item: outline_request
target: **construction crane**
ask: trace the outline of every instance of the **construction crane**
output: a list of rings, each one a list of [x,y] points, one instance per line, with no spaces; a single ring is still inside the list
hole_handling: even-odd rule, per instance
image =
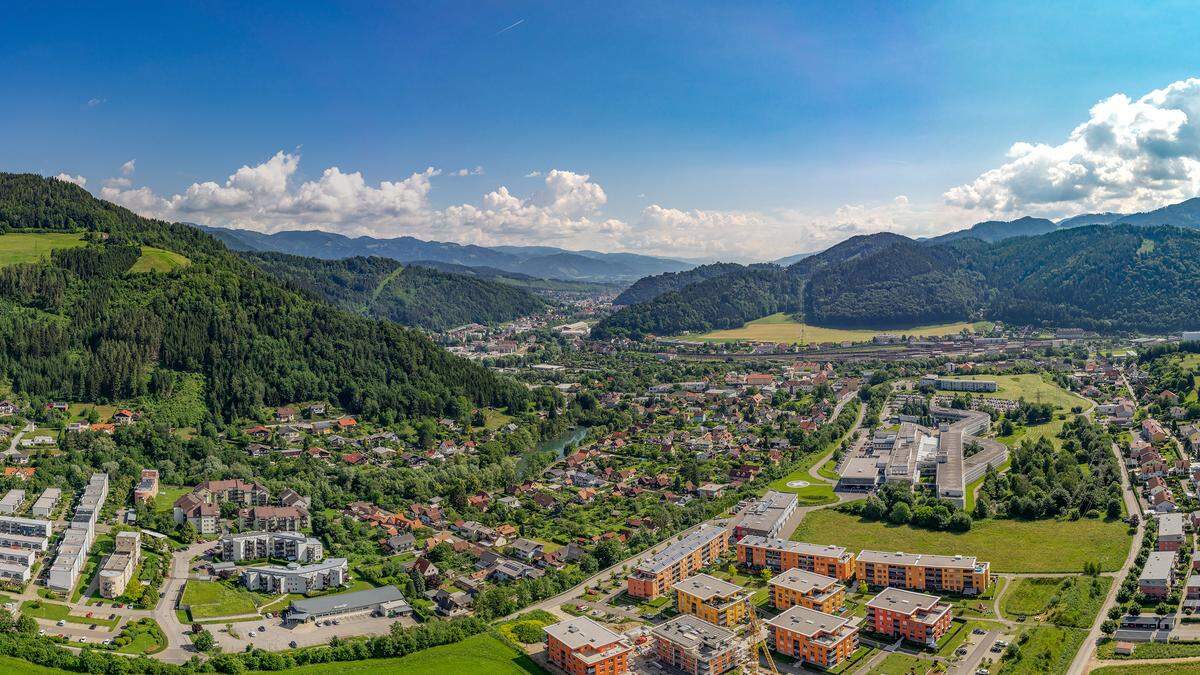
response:
[[[766,642],[767,634],[763,624],[755,612],[753,604],[747,600],[747,609],[749,620],[749,666],[757,673],[765,672],[780,675]],[[765,669],[761,665],[759,657],[760,649],[767,665]]]

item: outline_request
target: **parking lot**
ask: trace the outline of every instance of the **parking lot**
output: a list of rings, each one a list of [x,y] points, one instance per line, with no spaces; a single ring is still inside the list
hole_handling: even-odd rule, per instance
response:
[[[369,635],[385,635],[389,633],[392,624],[398,621],[407,628],[415,623],[408,618],[373,617],[367,614],[335,617],[338,625],[318,625],[314,622],[285,627],[279,618],[245,621],[231,624],[237,637],[226,632],[224,624],[208,625],[218,643],[225,652],[243,651],[248,644],[267,650],[277,650],[288,649],[294,641],[298,647],[326,644],[332,636],[351,637]],[[265,627],[266,631],[260,631],[259,627]]]

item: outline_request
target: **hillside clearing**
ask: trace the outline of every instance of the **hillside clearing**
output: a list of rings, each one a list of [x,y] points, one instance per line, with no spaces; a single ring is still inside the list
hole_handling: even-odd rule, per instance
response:
[[[0,266],[4,266],[49,260],[50,250],[77,247],[85,245],[81,234],[71,233],[8,233],[0,236]]]
[[[893,329],[846,329],[812,326],[796,321],[786,313],[778,313],[746,323],[742,328],[719,330],[697,335],[689,335],[684,338],[715,342],[747,340],[789,343],[864,342],[884,334],[930,336],[954,335],[965,329],[979,331],[989,326],[986,322],[973,323],[963,322]]]
[[[190,260],[186,257],[175,252],[148,246],[143,246],[141,255],[129,270],[130,273],[158,272],[165,273],[190,264]]]

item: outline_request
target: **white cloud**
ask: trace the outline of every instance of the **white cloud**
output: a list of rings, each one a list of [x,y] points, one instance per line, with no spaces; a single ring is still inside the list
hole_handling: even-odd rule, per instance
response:
[[[115,188],[120,188],[122,189],[132,187],[132,180],[125,177],[111,177],[103,181],[103,185],[106,187]]]
[[[462,177],[474,175],[483,175],[484,171],[481,166],[475,166],[474,168],[470,169],[465,168],[454,171],[449,174],[453,176]]]
[[[89,99],[86,103],[84,107],[90,108],[94,108],[102,105],[107,102],[107,98],[101,98],[97,97]]]
[[[524,175],[524,178],[534,178],[539,177],[542,175],[540,171],[534,170]]]
[[[1092,106],[1088,119],[1073,129],[1066,140],[1059,144],[1016,142],[1008,151],[1008,161],[966,184],[952,188],[943,195],[947,204],[1001,214],[1021,212],[1045,215],[1063,215],[1089,211],[1142,211],[1190,198],[1200,192],[1200,79],[1194,78],[1173,83],[1136,99],[1118,93]]]
[[[86,185],[87,179],[81,175],[75,175],[73,176],[66,173],[60,173],[55,176],[55,179],[75,184],[82,187]]]
[[[126,176],[128,176],[134,173],[136,165],[136,159],[132,159],[122,164],[121,169],[121,173]]]

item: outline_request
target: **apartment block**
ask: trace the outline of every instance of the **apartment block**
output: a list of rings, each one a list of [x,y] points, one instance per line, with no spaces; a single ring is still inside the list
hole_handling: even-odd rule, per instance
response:
[[[831,615],[797,605],[766,621],[768,643],[771,648],[806,665],[810,664],[825,669],[833,668],[851,656],[858,646],[858,628],[852,625],[849,619]]]
[[[41,518],[49,518],[53,513],[60,501],[62,493],[59,488],[52,487],[46,489],[35,502],[31,510],[32,515]]]
[[[1139,591],[1149,597],[1161,600],[1169,596],[1174,583],[1174,568],[1177,554],[1173,551],[1157,551],[1151,553],[1148,557],[1139,578]]]
[[[98,575],[98,585],[101,596],[107,598],[114,598],[119,596],[123,593],[131,579],[140,559],[141,533],[136,531],[121,531],[115,536],[114,551],[105,560]]]
[[[26,493],[23,489],[10,489],[0,500],[0,514],[7,514],[11,515],[16,513],[24,502]]]
[[[802,570],[797,568],[792,568],[771,579],[769,583],[773,605],[781,611],[797,605],[829,614],[835,613],[843,607],[846,589],[836,578]]]
[[[269,593],[305,593],[339,587],[348,581],[348,561],[343,558],[331,558],[323,562],[302,566],[297,563],[292,563],[286,566],[251,567],[243,571],[242,580],[247,589]]]
[[[159,490],[159,472],[155,469],[143,469],[141,472],[140,480],[134,491],[134,501],[140,503],[146,503],[151,502],[157,497]]]
[[[104,473],[97,473],[92,475],[79,499],[63,537],[59,544],[57,554],[50,568],[46,586],[64,592],[71,592],[77,583],[95,536],[95,526],[108,494],[108,475]]]
[[[750,535],[737,541],[737,553],[739,565],[755,570],[768,569],[779,572],[794,568],[836,578],[843,581],[853,579],[855,572],[855,556],[842,547],[830,545],[821,545]]]
[[[941,602],[937,596],[889,587],[867,602],[866,624],[876,633],[904,639],[929,646],[935,646],[938,640],[949,630],[952,618],[951,606]]]
[[[627,579],[627,590],[630,596],[645,599],[651,599],[667,593],[673,585],[716,561],[729,547],[729,530],[711,525],[703,525],[695,531],[672,543],[661,552],[644,560],[637,565]]]
[[[246,532],[223,536],[220,540],[220,544],[223,560],[233,562],[269,558],[284,559],[302,563],[312,563],[321,561],[324,556],[323,546],[320,541],[297,532]]]
[[[49,538],[53,531],[53,522],[47,519],[36,519],[13,516],[0,516],[0,533],[7,534],[17,534],[27,536]]]
[[[748,614],[748,604],[751,593],[742,587],[706,574],[697,574],[672,585],[677,595],[676,600],[677,610],[681,613],[690,614],[715,625],[725,627],[734,626],[745,620]]]
[[[545,627],[547,657],[550,663],[571,675],[615,675],[629,671],[629,656],[633,649],[632,644],[622,635],[616,633],[588,618],[580,616]]]
[[[1181,549],[1185,541],[1184,526],[1185,515],[1181,513],[1164,513],[1157,518],[1159,526],[1156,544],[1156,551],[1177,551]]]
[[[733,538],[735,542],[749,535],[764,537],[777,537],[788,520],[795,512],[799,501],[795,494],[772,491],[768,491],[762,498],[753,502],[742,510],[735,521]]]
[[[743,642],[732,632],[691,615],[684,614],[652,629],[651,635],[655,643],[654,653],[661,664],[691,675],[719,675],[736,667],[744,652]]]
[[[985,591],[990,583],[990,563],[978,562],[975,557],[958,555],[952,556],[915,554],[864,550],[858,556],[856,562],[856,578],[873,586],[892,587],[911,590],[948,592],[966,595],[976,595]]]

